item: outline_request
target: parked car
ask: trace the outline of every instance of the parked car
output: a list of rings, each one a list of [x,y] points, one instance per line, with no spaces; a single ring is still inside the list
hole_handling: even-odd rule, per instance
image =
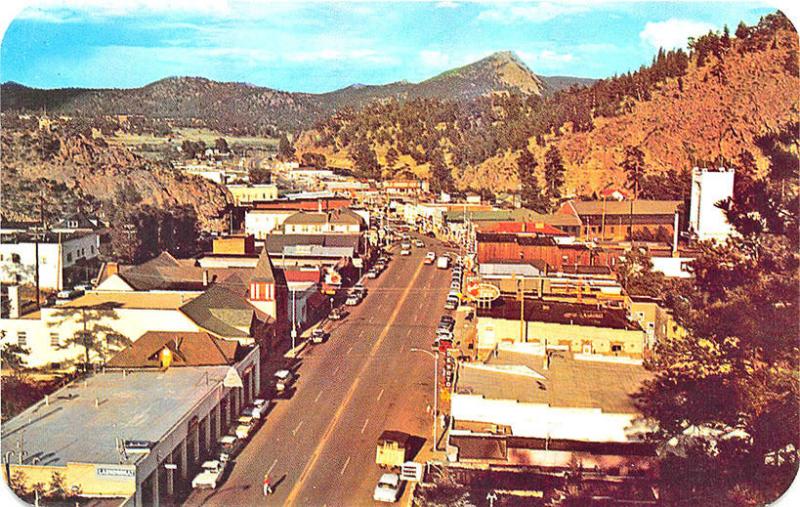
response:
[[[330,313],[328,317],[331,320],[340,320],[343,318],[343,314],[341,310],[338,308],[333,308]]]
[[[267,405],[265,400],[261,399],[255,399],[253,403],[245,407],[242,412],[243,416],[248,416],[256,420],[260,420],[264,414]]]
[[[350,306],[354,306],[358,305],[361,301],[361,299],[358,295],[354,294],[350,294],[352,295],[349,295],[345,302],[345,305]]]
[[[448,310],[455,310],[458,306],[459,302],[458,297],[454,296],[448,296],[445,303],[444,308]]]
[[[72,299],[82,294],[74,290],[67,289],[59,291],[56,295],[57,300],[67,300]]]
[[[377,278],[379,273],[378,269],[374,268],[372,268],[367,272],[366,276],[371,279],[375,279]]]
[[[294,375],[291,371],[283,369],[284,370],[279,370],[274,373],[274,378],[276,382],[275,389],[279,392],[283,392],[290,386],[294,379]]]
[[[400,487],[400,478],[398,474],[390,473],[384,473],[379,479],[373,494],[373,499],[380,502],[393,503],[398,500]]]
[[[201,488],[208,488],[215,489],[221,480],[226,467],[226,461],[218,460],[211,460],[203,463],[201,467],[201,471],[192,481],[192,488],[196,489]]]
[[[402,243],[401,241],[401,249],[406,250],[410,250],[412,245],[411,244],[411,243],[407,241],[403,241]]]
[[[455,318],[450,315],[446,314],[443,314],[440,318],[440,322],[447,322],[453,324],[455,323]]]
[[[417,238],[414,242],[414,246],[416,247],[420,247],[420,248],[425,246],[425,244],[422,240],[418,239]]]
[[[312,343],[319,344],[323,343],[328,337],[328,333],[324,329],[320,328],[315,328],[311,335],[311,339]]]
[[[401,250],[400,253],[401,256],[409,256],[411,255],[411,251],[409,249],[405,249],[405,248]]]

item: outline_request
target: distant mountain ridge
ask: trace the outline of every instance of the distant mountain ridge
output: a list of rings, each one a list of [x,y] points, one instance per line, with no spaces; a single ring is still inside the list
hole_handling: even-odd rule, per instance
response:
[[[421,97],[448,100],[462,100],[495,93],[515,93],[541,95],[576,84],[586,84],[587,79],[564,77],[549,78],[538,76],[513,53],[507,51],[495,53],[469,65],[450,70],[418,83],[402,81],[380,85],[356,84],[330,92],[318,94],[283,91],[242,82],[220,82],[200,77],[171,77],[162,79],[141,87],[128,89],[84,88],[36,89],[12,82],[3,83],[0,89],[2,111],[46,111],[54,113],[91,116],[126,114],[185,121],[198,120],[214,128],[230,126],[232,130],[247,130],[250,124],[259,134],[277,130],[290,131],[306,128],[315,121],[345,107],[359,108],[372,101],[393,99],[406,100]]]

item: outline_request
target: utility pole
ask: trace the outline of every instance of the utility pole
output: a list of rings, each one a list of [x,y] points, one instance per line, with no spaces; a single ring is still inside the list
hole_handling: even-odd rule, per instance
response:
[[[516,299],[520,305],[520,342],[526,342],[525,331],[524,308],[525,299],[524,298],[524,279],[515,278],[517,277],[514,274],[514,279],[516,283]]]

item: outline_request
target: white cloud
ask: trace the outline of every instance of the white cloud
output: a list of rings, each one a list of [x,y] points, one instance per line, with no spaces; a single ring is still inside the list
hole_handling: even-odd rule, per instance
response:
[[[671,18],[665,21],[655,22],[647,22],[644,28],[639,35],[640,39],[645,42],[656,48],[661,48],[670,49],[687,46],[687,39],[691,36],[697,36],[706,33],[710,30],[716,29],[714,25],[708,23],[685,19]]]
[[[424,66],[432,68],[445,68],[450,62],[450,57],[446,54],[440,51],[434,50],[421,50],[419,53],[419,59]]]
[[[584,12],[592,8],[591,2],[551,2],[544,1],[528,3],[510,3],[498,4],[478,14],[478,19],[508,24],[521,21],[537,23],[548,21],[560,16]]]
[[[343,50],[326,48],[312,51],[299,51],[285,54],[285,59],[292,62],[336,61],[356,60],[376,64],[385,64],[394,63],[395,59],[388,55],[383,54],[371,49],[353,49]]]
[[[456,2],[447,0],[445,1],[441,1],[436,3],[435,6],[437,8],[457,8],[461,5]]]

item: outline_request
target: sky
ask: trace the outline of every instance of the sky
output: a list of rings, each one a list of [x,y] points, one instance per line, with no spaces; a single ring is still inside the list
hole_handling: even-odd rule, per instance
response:
[[[650,62],[659,47],[685,47],[688,38],[728,24],[733,32],[741,19],[750,25],[775,9],[774,4],[758,2],[669,2],[594,1],[474,2],[450,1],[410,2],[329,2],[226,0],[17,0],[17,13],[5,30],[0,48],[0,81],[14,81],[33,87],[136,87],[170,76],[199,76],[221,81],[237,81],[289,91],[326,92],[356,83],[379,84],[402,80],[419,81],[501,50],[512,50],[537,74],[601,78],[635,69]]]

